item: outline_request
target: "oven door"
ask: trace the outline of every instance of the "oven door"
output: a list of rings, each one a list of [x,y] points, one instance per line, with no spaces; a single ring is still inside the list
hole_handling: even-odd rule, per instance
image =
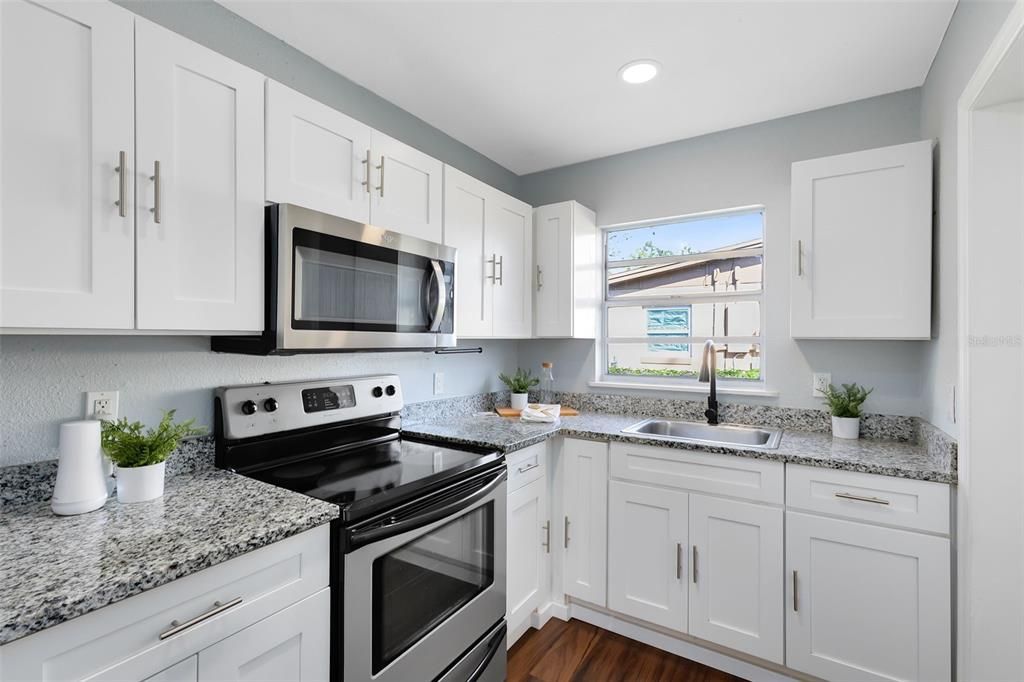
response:
[[[371,349],[433,348],[454,345],[455,249],[372,226],[288,205],[280,205],[277,212],[278,256],[278,346],[290,350]]]
[[[401,682],[436,679],[504,618],[506,570],[506,473],[504,467],[492,469],[348,530],[349,552],[344,555],[343,620],[336,636],[341,639],[344,679],[350,681],[373,680]]]

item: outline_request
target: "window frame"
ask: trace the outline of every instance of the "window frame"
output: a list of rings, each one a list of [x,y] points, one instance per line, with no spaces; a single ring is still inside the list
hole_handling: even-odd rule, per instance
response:
[[[767,352],[765,338],[767,275],[768,270],[767,213],[765,206],[758,204],[659,218],[611,224],[601,226],[601,266],[602,292],[599,336],[595,356],[596,364],[593,385],[632,385],[639,389],[648,388],[658,390],[705,390],[695,377],[649,376],[608,373],[609,345],[616,343],[650,343],[651,335],[643,337],[610,337],[608,328],[610,307],[668,308],[729,301],[757,301],[759,306],[759,336],[737,336],[723,337],[730,343],[750,343],[759,345],[760,375],[758,379],[746,379],[718,377],[719,391],[742,393],[772,393],[767,388]],[[609,291],[608,235],[617,231],[679,223],[725,216],[760,212],[762,229],[762,246],[758,254],[752,249],[718,252],[718,256],[725,258],[742,255],[761,255],[761,290],[756,292],[739,291],[715,293],[676,294],[657,297],[626,297],[610,298]],[[706,259],[709,252],[641,259],[645,265],[664,264]],[[700,347],[709,337],[688,335],[684,336],[661,336],[656,343],[681,343]],[[611,261],[618,267],[639,264],[637,260]]]

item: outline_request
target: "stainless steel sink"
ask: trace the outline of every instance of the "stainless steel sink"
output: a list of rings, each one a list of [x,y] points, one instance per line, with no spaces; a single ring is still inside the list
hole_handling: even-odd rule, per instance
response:
[[[777,449],[782,435],[782,430],[746,426],[726,425],[715,425],[677,420],[652,418],[640,422],[622,430],[622,432],[667,440],[714,446],[731,446],[752,449]]]

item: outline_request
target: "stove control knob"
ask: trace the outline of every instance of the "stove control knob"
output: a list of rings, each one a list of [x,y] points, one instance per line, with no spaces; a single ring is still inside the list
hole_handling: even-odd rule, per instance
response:
[[[252,415],[256,413],[258,408],[256,403],[251,400],[245,400],[241,405],[241,410],[243,414],[248,415]]]
[[[264,410],[267,412],[276,412],[279,406],[277,399],[271,397],[266,399],[263,403]]]
[[[385,390],[386,394],[389,396],[394,396],[396,392],[396,389],[394,385],[388,385]]]
[[[372,388],[372,393],[373,397],[378,398],[382,397],[383,393],[383,389],[379,386]]]

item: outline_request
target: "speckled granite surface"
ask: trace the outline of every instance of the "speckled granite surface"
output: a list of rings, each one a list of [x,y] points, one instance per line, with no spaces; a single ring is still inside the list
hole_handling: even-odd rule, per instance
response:
[[[531,424],[492,415],[463,417],[403,425],[406,433],[444,439],[452,442],[498,448],[511,452],[543,441],[555,435],[596,440],[619,441],[725,454],[947,483],[955,482],[956,470],[955,449],[935,449],[914,443],[865,439],[850,441],[832,438],[830,434],[786,428],[777,450],[758,450],[730,447],[708,446],[676,442],[621,433],[622,429],[640,421],[638,414],[583,413],[577,417],[562,417],[558,424]]]
[[[112,497],[103,508],[83,515],[63,517],[53,515],[46,501],[6,506],[0,516],[0,553],[3,569],[0,578],[0,645],[11,641],[325,523],[338,516],[339,507],[232,473],[210,468],[200,468],[192,474],[168,477],[164,498],[150,502],[122,506]]]

